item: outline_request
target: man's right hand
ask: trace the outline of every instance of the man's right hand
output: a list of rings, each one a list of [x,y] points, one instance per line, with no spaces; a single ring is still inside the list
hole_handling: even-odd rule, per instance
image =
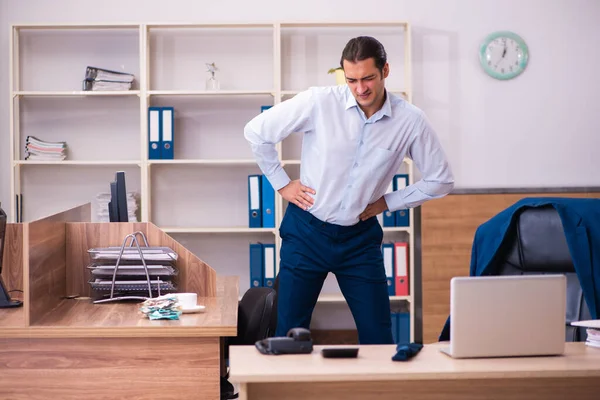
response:
[[[315,195],[316,194],[315,190],[304,185],[298,180],[294,180],[289,183],[278,191],[283,198],[289,202],[294,204],[303,209],[306,210],[311,207],[314,203],[314,199],[311,195]]]

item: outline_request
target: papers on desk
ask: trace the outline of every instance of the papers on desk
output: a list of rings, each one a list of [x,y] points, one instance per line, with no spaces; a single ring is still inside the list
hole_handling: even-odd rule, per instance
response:
[[[591,347],[600,348],[600,320],[588,320],[584,321],[571,322],[571,325],[573,326],[586,327],[587,339],[585,344]]]

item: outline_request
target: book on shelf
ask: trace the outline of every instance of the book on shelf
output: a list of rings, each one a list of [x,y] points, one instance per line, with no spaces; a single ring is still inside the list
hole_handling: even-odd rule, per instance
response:
[[[66,154],[67,146],[66,142],[52,142],[44,141],[33,136],[26,136],[25,155],[25,160],[50,161],[61,161],[66,159]]]
[[[97,193],[95,199],[96,211],[95,215],[98,222],[110,222],[109,213],[108,202],[109,204],[112,195],[108,192]],[[126,198],[127,196],[127,200],[128,222],[139,222],[137,217],[139,197],[136,192],[128,192]]]
[[[111,70],[90,66],[89,65],[86,69],[85,79],[83,81],[83,86],[82,90],[87,91],[122,91],[131,89],[134,79],[134,75],[129,73]]]

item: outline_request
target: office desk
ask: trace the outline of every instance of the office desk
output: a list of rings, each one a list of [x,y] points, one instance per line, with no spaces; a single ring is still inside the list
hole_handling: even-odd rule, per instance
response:
[[[534,399],[597,399],[600,395],[600,349],[589,348],[582,343],[567,343],[565,356],[456,360],[438,351],[444,345],[437,343],[425,346],[417,356],[408,362],[395,362],[390,359],[395,352],[395,345],[361,346],[358,359],[325,359],[320,356],[321,348],[334,346],[316,346],[312,354],[269,356],[262,355],[252,346],[234,346],[230,348],[230,380],[240,384],[240,400],[296,399],[301,400],[323,398],[330,400],[389,399]]]
[[[221,277],[209,266],[151,223],[96,223],[78,222],[89,218],[89,207],[67,211],[32,223],[14,224],[11,228],[19,237],[6,238],[12,251],[5,252],[3,276],[10,278],[12,288],[22,288],[24,305],[17,309],[0,309],[0,399],[51,399],[70,400],[93,399],[198,399],[219,400],[221,338],[237,334],[237,311],[239,294],[238,277]],[[89,299],[90,293],[87,249],[120,244],[125,235],[137,231],[144,231],[150,244],[172,247],[177,253],[178,285],[180,292],[196,292],[206,309],[203,313],[181,315],[179,320],[149,320],[138,312],[140,301],[95,304]],[[81,296],[81,300],[64,298],[74,294]]]

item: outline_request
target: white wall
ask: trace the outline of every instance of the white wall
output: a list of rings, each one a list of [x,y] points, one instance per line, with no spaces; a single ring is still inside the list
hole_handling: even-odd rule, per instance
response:
[[[600,158],[593,158],[600,146],[600,136],[595,118],[600,109],[596,91],[600,86],[600,76],[597,71],[600,60],[598,41],[600,37],[600,0],[506,0],[502,2],[475,0],[374,0],[370,3],[344,0],[306,0],[293,4],[279,0],[221,1],[172,0],[168,5],[163,0],[105,0],[101,2],[85,0],[0,0],[0,102],[0,201],[9,204],[8,95],[8,37],[10,24],[40,22],[56,23],[115,22],[192,22],[283,21],[406,20],[413,24],[414,102],[426,111],[437,129],[449,156],[455,173],[457,188],[567,186],[600,186]],[[526,73],[511,81],[501,82],[487,77],[478,66],[478,45],[488,33],[501,29],[511,30],[521,35],[529,45],[531,57]]]

